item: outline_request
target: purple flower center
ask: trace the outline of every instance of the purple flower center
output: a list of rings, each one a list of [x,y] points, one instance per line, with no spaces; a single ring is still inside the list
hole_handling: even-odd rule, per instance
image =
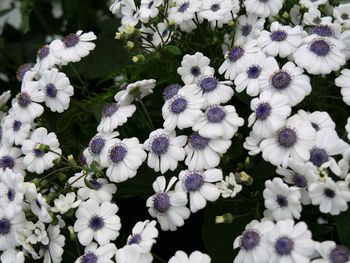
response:
[[[319,167],[328,160],[328,156],[327,152],[323,149],[314,147],[314,148],[311,149],[310,154],[310,160],[315,166]]]
[[[165,193],[160,193],[156,195],[153,201],[153,205],[154,209],[155,209],[160,213],[166,213],[170,207],[170,201],[169,196]]]
[[[278,254],[282,256],[285,255],[289,255],[293,249],[294,247],[294,243],[292,239],[288,237],[284,236],[278,239],[275,244],[275,249]]]
[[[104,222],[102,217],[95,215],[91,217],[89,221],[89,226],[92,230],[96,231],[102,229],[104,226]]]
[[[236,46],[238,47],[234,47],[229,51],[228,55],[228,59],[232,62],[234,62],[240,59],[244,54],[244,49],[242,47]]]
[[[185,188],[187,192],[195,192],[199,190],[202,186],[204,184],[204,180],[202,175],[197,173],[191,173],[193,174],[189,174],[185,179],[184,184],[184,188]]]
[[[97,257],[92,251],[88,251],[87,253],[83,255],[81,259],[81,263],[97,263],[98,258]]]
[[[270,116],[271,112],[271,107],[269,103],[261,103],[256,109],[255,111],[257,119],[261,120],[265,120]]]
[[[331,28],[327,25],[319,25],[315,27],[314,27],[312,31],[313,33],[323,37],[331,37],[333,36],[333,32]]]
[[[57,90],[56,86],[52,83],[50,83],[46,85],[45,90],[46,95],[50,98],[55,98],[57,95]]]
[[[23,64],[17,69],[16,76],[19,81],[22,81],[27,71],[31,69],[32,68],[32,64],[30,63],[25,63],[27,64]]]
[[[14,190],[13,189],[9,189],[7,193],[7,196],[8,200],[12,202],[14,200],[15,196],[16,195]]]
[[[243,36],[247,36],[251,33],[252,27],[250,24],[245,24],[247,25],[243,25],[241,29],[241,31]]]
[[[284,41],[287,37],[287,33],[283,30],[278,30],[271,32],[270,36],[272,41],[276,41],[279,42]]]
[[[184,2],[186,3],[181,4],[178,9],[178,12],[184,13],[189,7],[189,2]]]
[[[218,85],[218,80],[216,78],[212,77],[204,77],[199,83],[199,87],[202,89],[203,93],[210,92],[216,89]]]
[[[324,190],[324,195],[329,198],[331,198],[331,199],[335,197],[335,195],[336,195],[334,190],[330,188],[326,187]]]
[[[12,127],[13,131],[17,131],[16,132],[20,130],[22,123],[22,122],[15,120],[13,123]]]
[[[306,187],[307,186],[307,182],[305,176],[297,174],[296,173],[293,177],[293,181],[295,185],[296,186],[302,188]]]
[[[10,156],[8,155],[6,155],[1,158],[0,159],[0,168],[4,168],[2,169],[8,168],[12,169],[14,167],[15,163],[14,159]]]
[[[182,97],[179,97],[175,99],[171,102],[170,108],[173,113],[178,114],[182,113],[187,107],[188,102],[187,101],[186,99]]]
[[[65,46],[68,48],[75,46],[79,41],[79,36],[75,35],[77,34],[72,33],[68,35],[64,38],[64,40],[63,41]]]
[[[82,152],[81,152],[79,156],[79,160],[78,158],[80,164],[84,165],[82,166],[87,165],[87,163],[86,158]]]
[[[321,130],[320,129],[320,128],[318,124],[314,122],[311,122],[312,127],[317,131]]]
[[[211,11],[216,12],[220,9],[220,5],[217,3],[214,4],[210,7]]]
[[[154,4],[154,1],[150,1],[147,6],[149,10]]]
[[[165,88],[163,92],[163,98],[164,100],[168,100],[175,96],[182,87],[181,85],[177,84],[171,84]]]
[[[17,101],[20,106],[24,108],[28,106],[31,102],[31,98],[28,93],[24,92],[22,92],[22,94],[21,92],[17,98]]]
[[[50,51],[48,46],[46,45],[40,48],[39,49],[37,55],[37,57],[41,60],[42,60],[49,55],[49,51]]]
[[[102,114],[103,117],[111,117],[119,108],[119,104],[117,103],[110,103],[108,104],[103,107]]]
[[[94,179],[90,179],[89,182],[94,189],[95,190],[99,190],[102,186],[102,184],[98,182],[98,181]]]
[[[210,107],[206,114],[207,118],[210,123],[219,123],[225,118],[226,114],[226,113],[223,107],[219,106],[213,106],[211,107]]]
[[[42,208],[42,205],[38,199],[34,199],[36,200],[34,201],[36,206],[40,209]]]
[[[286,72],[284,71],[279,71],[275,73],[274,74],[271,79],[271,83],[274,88],[278,90],[282,90],[288,87],[290,84],[292,80],[291,76]]]
[[[159,136],[155,138],[154,138],[151,143],[151,148],[152,152],[158,155],[162,155],[162,154],[166,153],[169,147],[169,140],[167,137],[163,136]]]
[[[193,76],[198,77],[201,73],[201,71],[199,67],[197,66],[192,66],[190,71]]]
[[[89,144],[89,148],[92,153],[97,155],[100,154],[105,145],[105,141],[104,139],[100,137],[96,137],[91,140]]]
[[[289,206],[288,205],[288,201],[286,197],[282,195],[278,194],[276,198],[276,201],[277,203],[281,208]]]
[[[285,148],[289,148],[293,146],[296,142],[297,141],[297,137],[296,133],[293,129],[289,128],[283,128],[278,132],[277,136],[277,140],[279,145]]]
[[[110,160],[114,163],[118,163],[124,159],[126,154],[127,154],[127,150],[124,146],[120,145],[116,145],[118,146],[115,146],[110,150],[109,155]]]
[[[202,149],[206,148],[209,142],[209,139],[201,136],[202,135],[197,134],[193,134],[190,138],[190,143],[193,148],[198,150],[202,150]]]
[[[253,65],[249,67],[247,71],[248,78],[253,79],[255,79],[259,77],[261,72],[261,67],[256,65]]]
[[[349,251],[346,247],[337,245],[334,249],[330,252],[329,257],[331,263],[344,263],[348,262],[350,258]]]
[[[141,241],[141,236],[139,234],[135,234],[133,235],[132,235],[128,242],[128,245],[135,244],[139,244]]]
[[[0,219],[0,235],[5,235],[9,233],[11,229],[11,223],[7,218],[4,218]]]
[[[240,247],[245,249],[246,250],[251,250],[255,248],[260,242],[261,238],[259,234],[254,230],[245,230],[240,239]]]
[[[330,51],[331,47],[325,40],[321,39],[319,40],[317,40],[313,41],[309,47],[310,51],[319,56],[325,57]]]

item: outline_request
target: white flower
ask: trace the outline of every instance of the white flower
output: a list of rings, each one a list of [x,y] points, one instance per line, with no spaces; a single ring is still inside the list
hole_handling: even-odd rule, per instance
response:
[[[15,247],[18,243],[15,237],[16,231],[24,227],[25,219],[25,215],[23,212],[19,212],[14,215],[15,216],[9,217],[5,215],[3,210],[1,208],[0,210],[0,225],[1,229],[0,242],[0,251],[6,251],[4,250],[15,248]]]
[[[100,178],[94,179],[92,173],[87,174],[84,181],[85,173],[84,171],[81,172],[76,174],[72,177],[68,179],[68,183],[75,187],[80,188],[77,192],[78,198],[84,201],[88,199],[93,199],[100,204],[107,201],[111,201],[114,193],[115,194],[117,190],[116,184],[110,183],[104,178]],[[85,183],[85,179],[89,183],[90,189]]]
[[[30,208],[33,213],[34,214],[38,217],[39,221],[46,223],[50,223],[52,220],[52,218],[49,212],[50,207],[48,205],[45,198],[43,197],[41,193],[36,193],[38,194],[26,196],[27,198],[26,202],[27,201],[29,201],[30,205]]]
[[[139,246],[135,244],[131,244],[133,245],[127,245],[122,248],[117,250],[116,255],[116,262],[121,263],[149,263],[153,262],[153,257],[151,253],[142,253],[142,252]]]
[[[2,126],[3,138],[5,140],[11,144],[21,145],[28,136],[33,123],[31,122],[22,122],[16,119],[13,115],[14,114],[9,114],[11,115],[7,115],[4,119],[4,122]]]
[[[249,116],[248,121],[248,127],[252,126],[252,130],[258,137],[266,138],[273,135],[272,134],[279,128],[284,125],[285,121],[291,112],[291,108],[288,103],[288,98],[284,95],[267,90],[260,94],[259,98],[254,98],[251,102],[251,108],[254,112]]]
[[[70,101],[70,97],[73,96],[74,92],[73,86],[71,86],[69,80],[65,74],[59,71],[55,68],[48,70],[44,70],[39,81],[39,85],[41,89],[45,94],[45,102],[46,106],[50,108],[51,111],[60,113],[68,109]]]
[[[157,241],[154,239],[158,237],[158,231],[156,227],[156,221],[154,220],[150,221],[148,220],[144,220],[146,221],[141,221],[136,223],[132,230],[132,235],[129,235],[128,239],[127,240],[127,245],[130,245],[135,244],[139,246],[142,253],[148,253],[150,252],[153,245]]]
[[[347,204],[347,194],[345,190],[340,188],[338,184],[334,182],[331,178],[327,178],[324,182],[320,181],[314,183],[309,186],[309,196],[311,199],[313,205],[319,205],[319,208],[322,213],[329,213],[332,215],[337,215],[341,212],[346,211],[348,207]]]
[[[177,251],[173,257],[167,262],[172,263],[209,263],[211,262],[211,258],[206,254],[202,253],[199,251],[195,251],[193,252],[188,256],[185,252],[181,251]]]
[[[332,129],[334,130],[336,126],[334,122],[331,118],[328,113],[324,111],[320,112],[321,111],[316,111],[311,113],[309,112],[305,112],[304,110],[300,110],[296,113],[305,120],[309,122],[315,130],[317,132],[318,132],[324,129]]]
[[[157,218],[162,230],[165,231],[169,230],[174,231],[179,227],[184,225],[184,220],[189,218],[190,214],[190,210],[186,207],[187,201],[187,196],[184,192],[180,192],[170,191],[170,189],[173,185],[177,179],[174,177],[171,178],[167,187],[166,186],[166,181],[164,176],[158,176],[152,186],[155,192],[155,194],[148,198],[146,202],[146,205],[151,216]]]
[[[233,198],[243,189],[242,185],[238,184],[236,181],[234,173],[231,172],[228,176],[225,177],[225,180],[221,180],[221,182],[218,182],[216,185],[221,193],[221,196],[224,198]]]
[[[150,52],[152,52],[156,51],[156,47],[162,46],[165,45],[171,41],[172,31],[169,30],[168,25],[166,19],[163,23],[158,23],[155,27],[146,27],[142,24],[141,31],[142,41],[144,45],[145,43],[144,49]]]
[[[136,26],[139,21],[139,14],[138,10],[135,5],[134,0],[124,0],[123,5],[121,9],[122,17],[121,24],[124,25],[132,26],[132,27]]]
[[[148,166],[156,171],[156,172],[161,171],[162,174],[169,170],[174,171],[177,166],[179,161],[183,161],[185,158],[185,151],[183,147],[186,144],[187,136],[182,135],[176,137],[175,131],[169,133],[162,129],[158,129],[150,133],[149,137],[144,143],[144,148],[149,151],[147,163]]]
[[[149,19],[157,16],[159,12],[158,7],[164,2],[161,0],[141,0],[141,3],[139,11],[139,18],[142,23],[148,23]]]
[[[223,106],[219,105],[211,105],[202,115],[202,116],[198,121],[192,128],[194,131],[198,131],[199,135],[203,136],[203,137],[216,139],[219,138],[227,139],[231,139],[237,131],[239,127],[244,124],[244,120],[238,116],[234,106],[230,105]]]
[[[275,228],[271,231],[269,233],[267,237],[269,242],[269,246],[273,248],[268,262],[272,263],[275,262],[287,262],[294,263],[309,262],[311,257],[315,251],[315,244],[311,236],[311,232],[307,229],[307,225],[303,222],[299,222],[295,224],[291,218],[286,220],[281,220],[277,222]]]
[[[107,154],[101,156],[101,165],[104,167],[108,167],[106,173],[106,174],[111,181],[119,183],[124,181],[135,176],[139,167],[146,160],[147,156],[146,152],[143,150],[143,146],[136,137],[121,140],[119,139],[113,139],[109,141],[106,147]]]
[[[267,18],[265,17],[274,16],[278,14],[278,13],[281,9],[283,4],[283,0],[269,0],[265,1],[253,0],[244,0],[244,4],[246,8],[247,13],[252,13],[258,15],[256,16]]]
[[[265,20],[264,18],[260,18],[254,14],[250,13],[247,13],[247,15],[242,15],[237,18],[237,27],[236,27],[234,43],[236,45],[242,45],[253,39],[256,39],[264,28]]]
[[[57,64],[61,64],[61,62],[54,54],[54,52],[52,48],[52,44],[48,45],[46,44],[39,48],[38,52],[37,53],[36,63],[34,66],[34,70],[40,72],[41,72],[46,69],[50,69],[56,65]]]
[[[310,0],[299,0],[299,4],[305,6],[307,8],[316,8],[320,5],[322,5],[328,2],[326,1],[328,0],[314,0],[316,1]]]
[[[306,25],[317,25],[321,23],[322,22],[332,22],[332,17],[322,17],[321,11],[316,8],[318,7],[310,7],[307,12],[304,13],[303,19],[303,23]]]
[[[279,93],[284,95],[288,97],[289,103],[292,106],[294,106],[301,102],[305,97],[311,93],[311,89],[310,79],[307,75],[303,74],[304,70],[298,67],[292,62],[288,62],[280,69],[277,62],[274,58],[270,57],[265,60],[265,64],[261,73],[260,86],[261,90],[270,90],[274,93]]]
[[[0,174],[0,206],[6,216],[11,217],[18,213],[22,210],[22,206],[25,190],[23,183],[24,179],[23,175],[14,172],[8,168]]]
[[[326,37],[328,38],[319,37],[316,35],[310,35],[304,39],[304,43],[293,55],[296,64],[300,67],[304,68],[308,73],[313,74],[328,74],[332,72],[340,69],[340,67],[344,65],[346,61],[344,53],[345,45],[342,41],[334,38]]]
[[[198,15],[205,19],[206,19],[210,22],[214,22],[218,21],[220,25],[228,22],[228,20],[232,19],[232,15],[231,12],[235,13],[235,14],[239,12],[234,12],[234,2],[231,0],[203,0],[202,3],[201,9],[198,13]]]
[[[59,147],[59,143],[56,136],[54,132],[49,133],[45,128],[41,127],[34,130],[30,138],[24,141],[21,149],[24,155],[23,162],[29,172],[34,172],[38,174],[42,174],[46,170],[54,166],[53,160],[59,158],[59,156],[62,152]]]
[[[258,39],[257,39],[259,47],[268,55],[275,57],[278,55],[283,58],[287,57],[295,52],[303,42],[303,38],[304,38],[306,34],[301,26],[297,26],[293,27],[283,25],[278,22],[273,22],[270,27],[270,32],[265,30],[261,32]]]
[[[350,106],[350,71],[349,69],[345,69],[341,71],[341,75],[335,79],[335,85],[341,88],[341,92],[343,99],[346,104]]]
[[[349,29],[350,25],[350,4],[348,3],[344,4],[341,4],[333,9],[333,17],[336,18],[335,22],[341,24],[342,24],[342,26],[348,29]]]
[[[284,126],[277,130],[272,137],[265,139],[260,143],[260,147],[263,154],[263,158],[268,161],[277,166],[282,165],[283,168],[287,166],[289,157],[296,161],[305,161],[309,160],[310,156],[310,152],[308,151],[312,148],[315,138],[315,131],[313,127],[307,122],[302,119],[297,115],[295,115],[289,118],[288,118]]]
[[[63,41],[59,40],[55,40],[51,42],[50,46],[52,49],[54,55],[60,59],[65,63],[72,62],[77,62],[81,60],[81,58],[85,57],[94,49],[96,45],[90,41],[96,40],[96,35],[92,32],[84,33],[80,30],[75,33],[71,33],[64,38]]]
[[[87,262],[102,263],[113,263],[112,258],[115,254],[117,250],[116,246],[112,243],[108,243],[104,245],[98,247],[97,243],[92,242],[91,244],[86,247],[85,248],[84,254],[78,258],[75,262],[76,263],[80,263],[84,262],[89,263]]]
[[[184,22],[188,22],[195,18],[195,13],[198,12],[202,4],[202,2],[201,1],[193,0],[174,0],[173,3],[173,7],[172,5],[169,9],[169,14],[167,19],[172,20],[176,23],[174,24],[180,25],[184,23]]]
[[[43,262],[48,263],[60,263],[62,260],[62,256],[64,251],[63,248],[65,244],[65,238],[64,236],[60,234],[60,229],[59,225],[49,225],[47,229],[48,238],[49,240],[48,244],[46,244],[40,249],[39,254],[40,255],[44,256]]]
[[[278,178],[274,178],[273,180],[267,180],[265,183],[266,188],[263,192],[264,200],[265,205],[267,209],[271,211],[272,217],[277,221],[290,218],[294,218],[299,219],[301,211],[302,211],[302,207],[300,202],[301,194],[297,187],[288,187],[288,185],[284,183],[282,179]]]
[[[0,107],[2,107],[3,105],[7,105],[6,104],[11,97],[11,91],[9,90],[2,92],[0,96]]]
[[[260,49],[256,46],[257,44],[256,40],[252,40],[242,45],[244,46],[237,45],[233,47],[225,53],[225,60],[221,66],[220,67],[218,71],[221,74],[225,73],[224,77],[227,79],[234,80],[237,76],[239,72],[239,69],[243,66],[242,64],[246,59],[249,56],[255,56],[258,51],[259,53]],[[270,0],[273,1],[275,0]]]
[[[1,174],[8,168],[10,169],[14,172],[24,175],[25,173],[24,171],[25,167],[23,163],[23,159],[22,154],[20,149],[16,147],[12,147],[6,144],[3,144],[0,148],[0,174]]]
[[[179,180],[175,187],[175,191],[180,192],[189,193],[189,199],[191,212],[194,213],[201,209],[205,208],[207,200],[213,202],[217,200],[220,196],[220,192],[218,188],[214,183],[222,180],[222,171],[219,169],[209,169],[204,171],[192,170],[184,170],[180,172],[179,176]]]
[[[120,218],[116,214],[118,210],[117,205],[109,202],[104,202],[100,205],[93,199],[89,199],[88,201],[81,203],[75,214],[77,219],[74,225],[74,231],[78,233],[78,238],[80,243],[85,246],[89,245],[92,241],[92,239],[96,240],[99,245],[104,245],[108,243],[115,240],[119,235],[119,231],[121,227]]]
[[[152,79],[146,79],[144,80],[143,80],[128,84],[125,88],[118,91],[114,98],[121,106],[132,104],[131,103],[134,99],[139,100],[153,93],[153,90],[155,87],[156,80]]]
[[[182,81],[186,84],[196,84],[200,78],[204,75],[212,75],[214,74],[214,70],[213,68],[209,66],[210,61],[208,57],[204,56],[201,52],[197,52],[193,55],[185,55],[181,63],[181,67],[177,68],[177,72],[181,77]]]
[[[213,168],[219,165],[221,155],[225,153],[231,145],[231,141],[219,138],[217,139],[212,139],[206,138],[194,132],[189,138],[188,143],[185,147],[186,154],[187,156],[184,163],[188,166],[189,170],[200,170],[204,169]]]
[[[182,130],[182,129],[192,127],[201,116],[202,112],[201,110],[204,100],[200,94],[196,90],[197,85],[194,84],[185,86],[179,90],[177,94],[170,99],[165,102],[162,108],[162,113],[164,120],[164,129],[169,132],[173,131],[177,127]]]
[[[260,144],[263,139],[255,134],[252,130],[247,138],[246,136],[245,143],[244,141],[243,146],[247,151],[248,149],[248,154],[252,156],[259,154],[261,152],[260,145]]]
[[[0,258],[1,262],[12,263],[24,263],[25,261],[24,252],[22,251],[18,251],[14,249],[6,249],[2,254]]]
[[[267,242],[267,238],[269,234],[274,229],[274,225],[270,220],[260,221],[254,220],[247,224],[243,233],[239,236],[235,238],[233,245],[234,249],[240,248],[238,253],[233,262],[236,263],[261,262],[268,262],[270,255],[271,248]]]
[[[121,10],[121,8],[123,4],[124,0],[114,0],[114,2],[110,5],[109,10],[110,10],[112,14],[116,15],[120,15],[119,14]]]
[[[319,243],[318,241],[315,245],[315,247],[321,258],[315,259],[311,262],[314,263],[327,263],[340,262],[349,263],[350,261],[350,256],[349,251],[346,247],[339,245],[338,245],[333,241],[326,241]]]
[[[76,196],[74,192],[69,192],[71,193],[67,193],[66,196],[65,196],[61,194],[60,193],[59,198],[54,200],[54,208],[50,209],[54,212],[58,212],[62,214],[66,213],[69,210],[73,208],[76,208],[81,202],[81,200],[79,200],[75,201]]]
[[[338,175],[342,178],[344,178],[349,173],[350,169],[350,147],[348,147],[342,154],[343,157],[340,161],[339,159],[338,165],[341,170],[341,175]],[[350,118],[349,116],[348,123],[350,123]]]

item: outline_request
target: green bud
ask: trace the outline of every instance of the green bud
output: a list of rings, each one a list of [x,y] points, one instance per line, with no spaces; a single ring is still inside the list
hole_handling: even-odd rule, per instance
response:
[[[234,219],[234,215],[230,214],[232,213],[227,213],[225,214],[220,216],[216,216],[215,221],[216,224],[227,223],[232,223]]]
[[[67,177],[64,173],[59,173],[58,176],[59,181],[64,182],[66,181]]]
[[[253,182],[253,178],[248,174],[244,171],[243,171],[241,172],[240,173],[240,179],[241,183],[243,183],[247,185],[251,185]]]
[[[74,229],[73,226],[68,226],[69,235],[71,240],[76,240],[77,236],[75,232],[74,233]]]

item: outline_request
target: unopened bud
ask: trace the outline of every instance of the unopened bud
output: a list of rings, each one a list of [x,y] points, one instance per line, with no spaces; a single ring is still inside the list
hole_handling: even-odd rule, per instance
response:
[[[241,172],[240,173],[240,179],[241,183],[243,183],[247,185],[251,185],[253,183],[253,179],[250,175],[243,171]]]
[[[289,18],[289,16],[288,12],[285,11],[282,15],[283,18]]]
[[[115,39],[120,40],[122,38],[122,34],[120,32],[116,32],[115,37]]]
[[[134,27],[130,25],[126,25],[124,31],[126,34],[130,35],[134,33],[135,28]]]
[[[234,219],[234,217],[231,213],[227,213],[225,214],[220,216],[216,216],[215,221],[216,224],[227,223],[232,223]]]
[[[135,63],[143,62],[145,59],[145,58],[142,54],[138,54],[140,55],[133,56],[132,61]]]
[[[68,226],[69,235],[71,240],[76,240],[77,236],[75,232],[74,233],[74,229],[73,226]]]
[[[227,24],[229,25],[227,26],[231,26],[231,27],[235,25],[235,22],[233,20],[229,20]]]
[[[126,46],[128,50],[129,50],[133,49],[135,45],[134,42],[130,41],[127,41],[127,42]]]

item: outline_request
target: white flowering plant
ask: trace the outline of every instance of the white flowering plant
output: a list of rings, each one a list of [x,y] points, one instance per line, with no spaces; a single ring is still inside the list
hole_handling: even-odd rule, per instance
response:
[[[7,0],[0,4],[0,59],[0,255],[0,262],[11,263],[31,262],[122,263],[227,263],[350,263],[350,143],[350,3],[322,0],[116,0],[105,2],[59,0],[55,1]],[[13,67],[16,63],[20,65],[14,75]],[[44,15],[50,9],[50,18]],[[27,54],[20,55],[28,47]],[[19,39],[24,43],[20,48]]]

